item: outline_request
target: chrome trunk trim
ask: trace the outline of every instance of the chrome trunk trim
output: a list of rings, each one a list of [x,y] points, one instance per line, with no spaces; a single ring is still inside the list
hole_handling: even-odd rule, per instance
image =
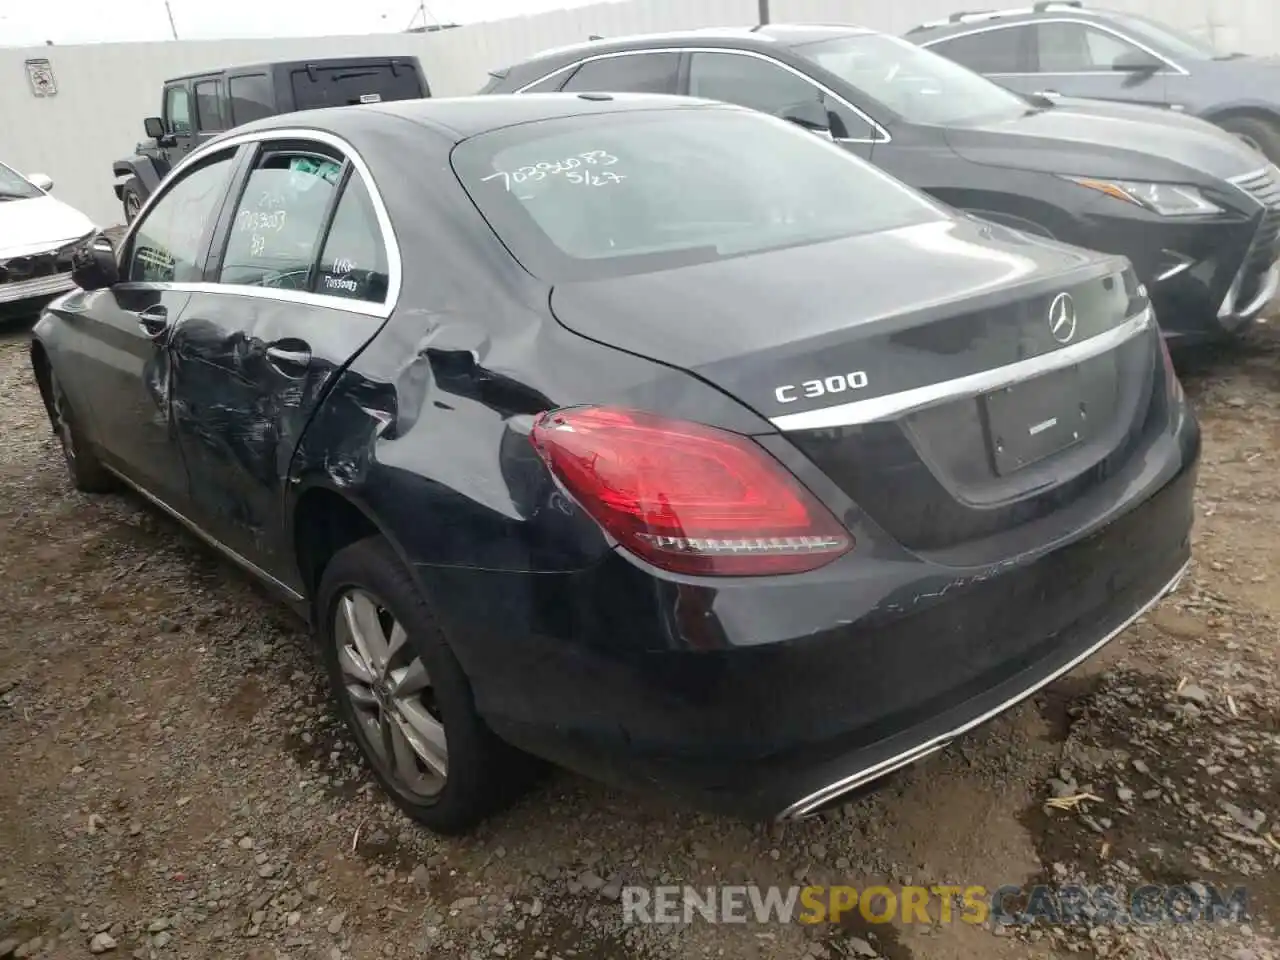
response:
[[[851,426],[886,420],[940,404],[973,397],[1085,361],[1115,349],[1153,327],[1155,323],[1153,310],[1148,306],[1139,313],[1113,328],[1060,349],[995,368],[958,378],[879,397],[771,418],[772,425],[783,432]]]

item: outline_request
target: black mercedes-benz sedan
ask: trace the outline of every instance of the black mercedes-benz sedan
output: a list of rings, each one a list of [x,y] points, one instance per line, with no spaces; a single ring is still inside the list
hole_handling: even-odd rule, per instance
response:
[[[625,91],[682,94],[721,100],[791,119],[957,208],[1015,228],[1127,257],[1149,289],[1165,334],[1179,347],[1232,337],[1247,330],[1280,289],[1280,171],[1236,138],[1202,120],[1134,106],[1069,103],[1012,92],[953,61],[904,40],[851,26],[775,24],[749,29],[720,29],[604,39],[560,48],[494,73],[485,93]]]
[[[798,818],[938,749],[1082,662],[1171,589],[1185,570],[1199,440],[1144,290],[1127,262],[961,216],[796,125],[737,107],[669,96],[564,95],[393,102],[263,119],[206,144],[174,169],[115,248],[99,239],[76,262],[79,290],[56,301],[36,323],[30,359],[76,487],[92,492],[127,483],[270,586],[312,622],[342,714],[381,784],[409,814],[438,831],[461,831],[511,798],[544,758],[611,781],[655,786],[710,808],[750,817]]]

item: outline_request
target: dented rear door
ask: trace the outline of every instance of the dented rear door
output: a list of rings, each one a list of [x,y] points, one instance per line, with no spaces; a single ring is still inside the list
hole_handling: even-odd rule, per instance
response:
[[[378,331],[392,308],[388,262],[378,211],[359,172],[328,144],[263,143],[236,209],[227,211],[222,232],[225,238],[210,269],[220,282],[204,286],[193,297],[171,339],[173,421],[190,475],[192,518],[230,549],[285,585],[293,580],[281,506],[289,464],[303,431],[341,372]]]

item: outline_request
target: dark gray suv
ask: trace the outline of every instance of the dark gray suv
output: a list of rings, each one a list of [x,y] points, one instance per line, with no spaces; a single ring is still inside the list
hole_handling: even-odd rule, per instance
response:
[[[1108,100],[1161,107],[1210,120],[1249,143],[1274,162],[1280,163],[1280,60],[1217,50],[1211,43],[1137,14],[1084,7],[1078,0],[1063,2],[1039,2],[1025,9],[954,14],[946,20],[921,25],[906,33],[906,38],[979,72],[1018,93]]]

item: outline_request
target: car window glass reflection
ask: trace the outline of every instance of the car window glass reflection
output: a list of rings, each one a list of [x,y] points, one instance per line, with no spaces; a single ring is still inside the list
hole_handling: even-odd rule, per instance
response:
[[[455,167],[490,223],[531,271],[547,278],[590,278],[659,269],[834,239],[937,219],[940,214],[922,196],[898,185],[839,148],[823,142],[790,123],[762,124],[758,115],[744,111],[692,110],[680,113],[524,125],[467,140],[454,151]]]
[[[190,108],[190,99],[187,90],[183,87],[170,88],[168,95],[167,115],[169,132],[177,134],[187,134],[191,133]]]
[[[315,291],[322,294],[380,303],[385,301],[388,287],[388,270],[385,246],[370,197],[362,179],[354,175],[349,179],[340,200],[321,255]]]
[[[733,53],[694,53],[691,59],[689,74],[690,96],[734,103],[774,115],[801,102],[820,100],[821,92],[813,84],[778,65],[759,58]]]
[[[134,236],[128,278],[132,281],[157,282],[198,282],[201,278],[201,244],[226,189],[232,168],[232,156],[228,154],[184,175],[145,215]]]
[[[866,96],[871,97],[909,123],[943,125],[1019,118],[1028,112],[1028,103],[1010,91],[942,56],[895,37],[866,33],[797,45],[795,51],[829,71]]]
[[[1051,73],[1086,72],[1115,69],[1117,63],[1127,59],[1146,60],[1157,66],[1158,62],[1140,49],[1112,34],[1079,23],[1062,22],[1037,25],[1037,47],[1040,72]]]
[[[305,291],[309,288],[315,252],[342,166],[332,159],[297,153],[276,152],[267,154],[250,175],[235,212],[219,277],[220,283]]]

